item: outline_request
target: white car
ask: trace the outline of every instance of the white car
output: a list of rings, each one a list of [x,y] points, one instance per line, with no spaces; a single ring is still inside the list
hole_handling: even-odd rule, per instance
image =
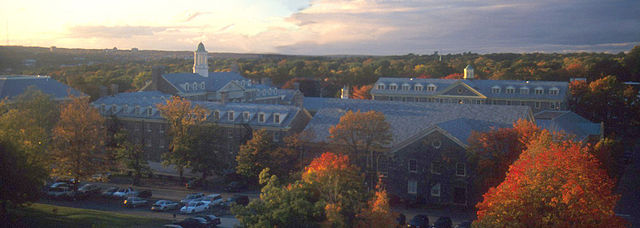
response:
[[[195,193],[187,195],[184,199],[180,201],[183,204],[187,204],[193,201],[199,201],[203,199],[205,195],[202,193]]]
[[[168,200],[158,200],[152,205],[151,210],[154,211],[164,211],[168,210],[177,209],[178,208],[178,204],[179,203]]]
[[[126,188],[122,188],[112,194],[113,197],[116,198],[125,198],[138,195],[137,194],[137,192],[132,189],[134,188],[128,187]]]
[[[73,196],[74,194],[74,192],[67,187],[53,187],[55,188],[51,188],[47,191],[47,195],[52,198],[69,198]]]
[[[186,214],[192,213],[196,213],[203,212],[209,209],[209,207],[207,203],[200,201],[191,201],[191,202],[181,208],[180,211],[182,213],[188,213]]]
[[[123,201],[123,206],[127,207],[131,207],[134,208],[138,206],[142,206],[147,205],[148,201],[145,199],[138,197],[129,197]]]
[[[212,195],[208,195],[202,199],[202,202],[206,203],[209,207],[219,206],[224,204],[224,200],[220,194],[210,194]]]

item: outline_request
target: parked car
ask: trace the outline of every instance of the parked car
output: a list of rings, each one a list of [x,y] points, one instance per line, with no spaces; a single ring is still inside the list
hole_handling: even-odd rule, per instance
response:
[[[200,201],[191,201],[191,202],[181,208],[180,211],[182,213],[197,213],[205,211],[209,209],[209,205],[207,203]]]
[[[450,217],[442,216],[443,217],[439,217],[433,225],[433,227],[438,228],[452,228],[452,221]]]
[[[99,186],[92,184],[86,184],[79,188],[77,193],[79,198],[86,198],[90,196],[99,194],[101,193],[101,189]]]
[[[127,207],[131,207],[136,208],[134,207],[144,206],[148,204],[148,202],[146,199],[138,197],[127,197],[123,202],[123,206]]]
[[[408,227],[422,228],[426,228],[429,227],[429,220],[427,215],[422,214],[418,214],[412,218],[407,226]]]
[[[178,203],[173,201],[167,200],[158,200],[152,205],[151,210],[154,211],[164,211],[176,209],[178,208]]]
[[[121,188],[115,192],[114,192],[112,196],[115,198],[124,198],[132,196],[136,196],[138,194],[132,187],[128,187],[126,188]]]
[[[191,179],[193,180],[189,180],[185,185],[185,186],[187,189],[202,188],[207,186],[208,184],[206,180],[198,179]]]
[[[73,197],[74,196],[74,192],[72,190],[65,186],[66,187],[57,187],[49,188],[47,192],[47,196],[51,198],[58,199],[69,199]]]
[[[138,192],[136,195],[136,196],[144,198],[150,198],[152,195],[152,191],[150,190],[145,190]]]
[[[471,228],[472,221],[464,221],[462,222],[457,225],[456,224],[456,228]]]
[[[209,228],[209,226],[204,218],[195,217],[193,218],[187,218],[179,222],[174,223],[175,225],[179,225],[184,228]]]
[[[228,208],[229,207],[234,203],[245,206],[249,203],[250,200],[249,200],[248,196],[244,195],[234,195],[226,200],[225,204]]]
[[[69,188],[71,187],[69,183],[65,182],[56,182],[52,184],[48,187],[50,188],[54,188],[63,187]]]
[[[180,225],[176,224],[166,224],[161,227],[165,228],[184,228]]]
[[[211,194],[204,197],[203,197],[201,201],[207,204],[210,209],[212,207],[224,205],[224,201],[221,195],[219,194]]]
[[[405,226],[406,224],[406,216],[404,214],[400,213],[399,213],[397,218],[396,219],[398,225],[401,226]]]
[[[103,191],[101,195],[106,198],[110,198],[113,197],[113,193],[114,193],[120,188],[116,187],[109,187]]]
[[[183,199],[180,202],[183,204],[187,204],[192,201],[199,201],[204,198],[205,195],[202,193],[193,193],[188,195]]]
[[[224,189],[225,191],[230,192],[238,192],[246,187],[245,186],[242,182],[236,181],[232,181],[234,182],[230,182]]]
[[[207,225],[208,223],[209,227],[214,227],[222,223],[219,217],[218,217],[214,215],[210,214],[208,215],[204,215],[194,216],[196,217],[205,218],[203,219],[207,220]]]

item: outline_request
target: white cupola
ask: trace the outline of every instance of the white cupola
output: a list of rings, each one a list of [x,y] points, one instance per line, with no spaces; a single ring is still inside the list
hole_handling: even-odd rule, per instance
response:
[[[471,65],[467,65],[465,69],[464,70],[464,79],[469,80],[474,79],[474,70],[472,66]]]
[[[208,52],[206,51],[202,42],[200,42],[197,48],[197,49],[194,53],[194,60],[193,73],[199,74],[200,75],[204,77],[208,77]]]

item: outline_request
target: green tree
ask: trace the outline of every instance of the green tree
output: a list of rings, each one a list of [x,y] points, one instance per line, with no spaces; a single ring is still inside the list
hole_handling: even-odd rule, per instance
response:
[[[215,126],[207,124],[205,125],[194,126],[190,132],[189,137],[189,144],[191,145],[192,151],[189,156],[189,166],[192,170],[192,172],[197,172],[201,173],[201,179],[204,180],[209,176],[213,174],[222,175],[224,170],[228,167],[233,158],[230,154],[226,153],[221,146],[224,143],[222,139],[223,136],[221,130]]]
[[[172,164],[175,165],[180,177],[181,183],[184,183],[184,169],[190,165],[190,157],[193,150],[189,134],[193,127],[206,120],[206,109],[198,105],[192,105],[190,101],[184,98],[174,96],[164,104],[159,104],[158,107],[162,116],[166,119],[169,124],[169,130],[172,137],[170,148],[170,152],[163,154],[163,164],[168,165]]]
[[[133,170],[133,177],[132,184],[137,185],[144,174],[149,174],[151,171],[146,159],[144,157],[144,151],[141,144],[134,144],[128,139],[126,131],[118,131],[114,137],[117,143],[116,153],[116,157],[120,162],[123,167],[127,169]]]
[[[97,110],[90,105],[88,99],[78,98],[74,98],[61,106],[60,119],[53,130],[54,134],[53,153],[53,161],[54,168],[53,173],[63,176],[71,176],[77,181],[101,172],[107,168],[107,158],[106,153],[103,147],[105,135],[104,126],[104,120]]]
[[[236,170],[237,173],[246,177],[253,183],[257,183],[260,172],[265,168],[269,168],[270,157],[269,154],[277,148],[277,145],[273,143],[271,135],[264,129],[254,130],[253,133],[252,138],[243,145],[241,145],[236,158],[237,165]]]

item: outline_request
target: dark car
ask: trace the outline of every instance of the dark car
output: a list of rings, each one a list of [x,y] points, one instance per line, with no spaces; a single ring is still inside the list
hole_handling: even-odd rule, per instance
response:
[[[403,226],[406,224],[406,216],[404,214],[400,213],[399,213],[397,218],[396,219],[398,225]]]
[[[455,228],[471,228],[472,221],[464,221],[459,224],[455,226],[457,227]]]
[[[210,227],[206,219],[197,217],[193,217],[191,218],[187,218],[182,221],[174,223],[174,224],[179,225],[184,228],[206,228]]]
[[[152,194],[151,190],[142,190],[144,191],[140,191],[137,195],[139,197],[145,198],[149,198],[153,195]]]
[[[115,192],[120,188],[116,187],[110,187],[106,189],[102,192],[102,194],[101,195],[106,198],[111,198]]]
[[[220,224],[221,224],[220,218],[214,215],[199,215],[201,216],[196,216],[196,217],[205,219],[210,227],[214,227]]]
[[[434,227],[437,228],[452,228],[452,221],[450,217],[442,216],[443,217],[439,217],[434,224]]]
[[[410,221],[407,227],[424,228],[430,227],[429,226],[429,221],[428,216],[423,214],[419,214],[419,215],[414,216]]]
[[[225,187],[225,191],[230,192],[238,192],[244,188],[245,188],[245,186],[242,182],[236,181],[234,181],[230,183]]]
[[[225,205],[229,207],[230,206],[234,203],[245,206],[249,203],[249,197],[245,195],[234,195],[225,202]]]

